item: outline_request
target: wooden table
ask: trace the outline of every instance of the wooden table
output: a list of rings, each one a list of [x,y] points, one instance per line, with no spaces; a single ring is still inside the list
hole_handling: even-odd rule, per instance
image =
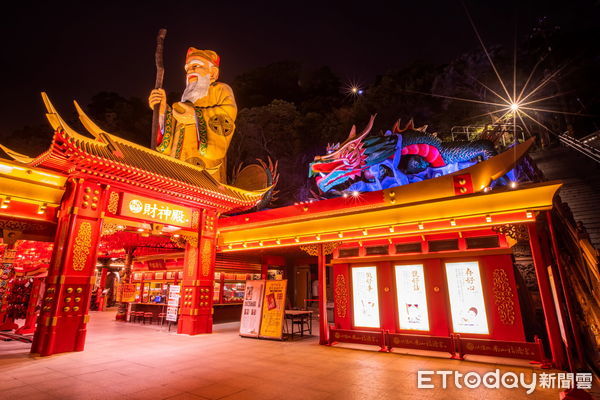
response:
[[[287,334],[291,335],[292,341],[294,338],[294,334],[298,333],[303,337],[305,332],[312,336],[312,317],[313,311],[303,310],[285,310],[285,322],[284,327]],[[291,320],[291,332],[287,332],[287,320]],[[296,332],[295,328],[293,328],[297,325],[299,325],[299,331]]]

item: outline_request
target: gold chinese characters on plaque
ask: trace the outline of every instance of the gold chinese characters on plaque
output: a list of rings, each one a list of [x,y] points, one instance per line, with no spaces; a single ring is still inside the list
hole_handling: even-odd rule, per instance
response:
[[[124,193],[122,204],[119,215],[152,221],[182,227],[192,227],[192,209],[174,204],[145,197]]]

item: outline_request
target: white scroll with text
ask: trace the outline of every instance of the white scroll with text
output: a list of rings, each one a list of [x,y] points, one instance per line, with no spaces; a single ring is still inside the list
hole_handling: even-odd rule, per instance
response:
[[[423,265],[396,265],[395,270],[396,286],[398,309],[399,323],[400,329],[413,330],[429,331],[429,322],[425,284]]]
[[[178,311],[180,296],[180,285],[170,285],[169,287],[167,308],[166,317],[165,316],[166,321],[176,322],[178,318]]]
[[[377,273],[376,267],[353,267],[352,272],[353,302],[354,320],[354,326],[359,327],[380,328],[379,305],[378,296]]]
[[[453,332],[460,333],[489,334],[487,318],[479,265],[477,262],[453,262],[455,263],[445,263],[451,309]]]

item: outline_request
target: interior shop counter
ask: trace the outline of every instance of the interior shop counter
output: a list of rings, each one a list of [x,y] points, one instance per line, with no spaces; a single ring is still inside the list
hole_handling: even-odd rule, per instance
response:
[[[241,317],[242,307],[242,303],[226,303],[222,304],[214,304],[213,307],[214,312],[213,317],[213,323],[220,323],[240,321]]]

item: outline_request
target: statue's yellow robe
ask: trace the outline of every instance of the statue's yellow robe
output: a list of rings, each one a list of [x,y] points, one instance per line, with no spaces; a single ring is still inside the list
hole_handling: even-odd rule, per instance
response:
[[[226,153],[235,129],[235,121],[237,113],[237,108],[231,87],[223,83],[215,82],[210,85],[207,96],[198,100],[193,104],[195,111],[195,123],[187,125],[177,123],[173,116],[171,107],[167,107],[163,123],[163,133],[162,140],[157,147],[157,151],[187,162],[205,167],[212,176],[220,182],[226,182]]]

